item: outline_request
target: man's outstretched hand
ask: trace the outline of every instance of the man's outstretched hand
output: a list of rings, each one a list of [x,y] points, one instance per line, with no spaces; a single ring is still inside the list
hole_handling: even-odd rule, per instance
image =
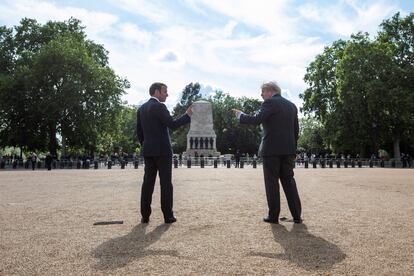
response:
[[[236,109],[232,109],[233,112],[237,119],[238,119],[243,112],[240,110]]]

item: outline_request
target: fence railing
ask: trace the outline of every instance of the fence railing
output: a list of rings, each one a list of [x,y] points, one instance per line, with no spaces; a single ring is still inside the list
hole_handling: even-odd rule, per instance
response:
[[[383,160],[361,159],[344,159],[321,158],[317,159],[295,159],[295,168],[303,168],[307,169],[312,168],[409,168],[413,167],[412,161],[390,160],[387,161]],[[137,158],[104,160],[54,160],[49,167],[52,169],[100,169],[105,168],[109,169],[116,168],[124,169],[133,168],[137,169],[144,166],[144,159],[141,157]],[[219,157],[192,157],[180,159],[173,157],[172,162],[174,168],[183,167],[189,168],[194,167],[204,168],[209,167],[218,168],[222,167],[229,168],[240,168],[249,167],[255,168],[263,163],[261,158],[242,158],[238,161]],[[45,161],[41,160],[35,162],[19,160],[0,160],[0,169],[47,169]]]
[[[412,167],[412,162],[405,160],[403,161],[394,159],[390,160],[368,159],[356,158],[344,159],[322,158],[310,160],[308,159],[298,159],[295,161],[296,167],[311,168],[361,168],[365,167],[374,168],[374,167],[381,168],[408,168]]]

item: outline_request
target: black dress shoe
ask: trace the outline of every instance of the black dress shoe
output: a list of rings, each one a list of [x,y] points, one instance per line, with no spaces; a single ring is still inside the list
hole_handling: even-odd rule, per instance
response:
[[[294,219],[294,221],[293,219],[294,223],[300,224],[304,221],[300,218],[298,219]]]
[[[272,218],[268,216],[266,217],[265,218],[264,216],[263,221],[269,223],[277,224],[279,223],[277,218]]]
[[[167,218],[164,219],[165,223],[169,224],[172,223],[176,222],[177,220],[174,216],[173,217]]]
[[[142,217],[141,219],[141,223],[149,223],[149,218],[146,218]]]

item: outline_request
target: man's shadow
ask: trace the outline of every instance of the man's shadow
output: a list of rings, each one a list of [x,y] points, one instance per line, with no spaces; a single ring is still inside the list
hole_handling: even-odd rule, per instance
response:
[[[102,270],[119,268],[127,265],[130,261],[150,255],[152,256],[157,255],[167,255],[177,257],[179,253],[175,250],[157,250],[145,249],[159,240],[162,235],[169,229],[170,225],[168,224],[158,225],[153,231],[146,233],[147,224],[138,224],[126,235],[112,239],[101,244],[92,251],[92,255],[98,259],[95,268]]]
[[[292,229],[289,233],[285,226],[276,224],[271,226],[275,242],[281,245],[284,249],[284,253],[274,253],[252,252],[248,255],[254,256],[258,256],[277,259],[287,260],[296,264],[306,270],[326,270],[332,268],[332,266],[343,261],[346,256],[338,246],[322,238],[309,233],[305,224],[294,224]]]

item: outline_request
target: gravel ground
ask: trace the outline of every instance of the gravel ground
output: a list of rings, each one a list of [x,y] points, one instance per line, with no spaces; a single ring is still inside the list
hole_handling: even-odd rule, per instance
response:
[[[267,212],[261,168],[228,169],[224,168],[181,168],[173,170],[174,196],[174,208],[178,221],[171,225],[164,224],[160,208],[158,183],[153,196],[153,212],[149,225],[140,224],[139,199],[143,173],[142,167],[137,170],[65,170],[43,171],[0,171],[0,275],[219,275],[223,274],[252,275],[414,275],[414,204],[414,170],[392,169],[296,169],[295,174],[302,202],[304,225],[282,222],[278,225],[269,225],[260,220]],[[92,226],[95,221],[124,220],[122,225]],[[283,195],[281,217],[291,218]]]

